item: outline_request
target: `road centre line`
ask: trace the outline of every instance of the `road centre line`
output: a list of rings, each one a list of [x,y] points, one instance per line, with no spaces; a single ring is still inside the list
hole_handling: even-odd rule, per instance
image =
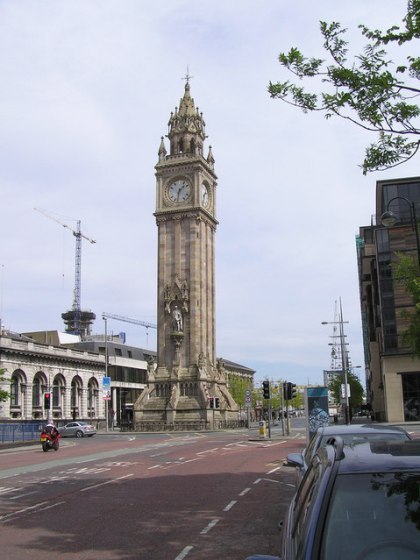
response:
[[[218,523],[220,519],[216,518],[215,518],[202,530],[199,533],[203,535],[206,534]]]
[[[117,481],[125,479],[134,475],[134,472],[130,474],[126,475],[101,483],[84,488],[81,489],[80,492],[88,491],[102,486],[117,482]]]
[[[249,488],[244,489],[239,495],[241,497],[245,495],[252,489],[248,487]]]
[[[237,502],[238,501],[234,500],[230,502],[223,510],[225,512],[229,511]]]
[[[191,545],[187,546],[181,551],[181,553],[173,560],[183,560],[189,553],[193,548],[193,546],[189,546]]]

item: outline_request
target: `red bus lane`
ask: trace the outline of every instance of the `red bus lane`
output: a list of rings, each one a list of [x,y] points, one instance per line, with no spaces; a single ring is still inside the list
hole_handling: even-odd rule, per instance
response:
[[[250,552],[273,553],[278,552],[279,536],[278,526],[293,492],[294,471],[282,465],[286,455],[303,447],[304,440],[278,438],[271,441],[250,441],[246,435],[228,433],[151,438],[117,439],[102,437],[94,438],[85,455],[69,450],[74,456],[63,458],[64,464],[55,464],[62,449],[51,455],[51,469],[47,468],[44,457],[34,467],[41,467],[19,474],[0,479],[0,532],[2,543],[2,558],[62,558],[66,559],[97,558],[192,560],[213,557],[245,558]],[[17,466],[27,462],[26,451],[21,454],[8,455],[7,473],[13,469],[13,460]],[[6,471],[1,460],[0,477]]]

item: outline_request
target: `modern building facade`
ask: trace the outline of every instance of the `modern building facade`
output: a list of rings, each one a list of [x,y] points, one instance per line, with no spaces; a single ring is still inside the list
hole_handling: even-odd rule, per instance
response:
[[[414,355],[402,338],[408,324],[403,312],[415,313],[415,307],[413,299],[394,278],[393,265],[398,261],[398,254],[407,255],[419,263],[418,220],[420,213],[420,177],[380,181],[376,185],[376,211],[369,226],[360,227],[357,246],[361,306],[365,356],[365,362],[368,366],[367,373],[367,398],[372,407],[375,420],[392,422],[413,421],[420,421],[420,357]],[[385,226],[384,214],[391,211],[398,220],[394,225]]]

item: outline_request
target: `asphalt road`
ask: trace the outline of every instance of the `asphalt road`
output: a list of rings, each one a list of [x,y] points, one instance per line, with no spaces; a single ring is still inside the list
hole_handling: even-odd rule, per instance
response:
[[[58,452],[43,453],[40,445],[1,451],[0,456],[0,553],[2,560],[38,560],[42,559],[87,560],[162,560],[243,559],[252,552],[278,554],[280,533],[277,525],[283,517],[294,490],[294,470],[282,465],[286,455],[303,447],[305,442],[303,433],[294,430],[290,437],[283,437],[280,429],[273,428],[271,440],[259,440],[258,431],[175,434],[108,434],[80,440],[64,439]]]

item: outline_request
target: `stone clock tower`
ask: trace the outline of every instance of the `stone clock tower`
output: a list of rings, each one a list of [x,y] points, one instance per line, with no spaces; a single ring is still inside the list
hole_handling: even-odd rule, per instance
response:
[[[135,420],[140,429],[182,428],[187,426],[194,429],[211,428],[214,421],[237,420],[237,407],[227,387],[224,366],[221,360],[216,364],[215,333],[215,232],[218,223],[216,219],[216,194],[217,178],[214,171],[214,160],[210,146],[204,157],[205,123],[191,95],[188,75],[184,94],[177,109],[171,114],[168,125],[169,154],[162,138],[158,153],[159,160],[156,166],[156,221],[158,229],[158,333],[157,364],[150,363],[148,369],[148,386],[137,402]]]

